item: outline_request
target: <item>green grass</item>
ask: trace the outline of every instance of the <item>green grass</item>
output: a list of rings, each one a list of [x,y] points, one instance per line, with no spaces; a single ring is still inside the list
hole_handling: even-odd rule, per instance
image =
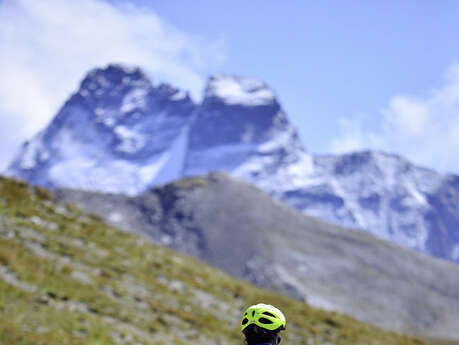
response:
[[[87,215],[72,205],[63,206],[55,203],[53,195],[44,189],[31,187],[22,182],[0,178],[0,268],[6,269],[10,278],[9,282],[0,277],[0,344],[174,344],[243,344],[238,325],[241,313],[250,304],[263,302],[275,305],[285,312],[288,322],[283,344],[333,344],[339,345],[376,344],[422,344],[421,341],[381,330],[343,315],[313,308],[304,303],[275,293],[257,288],[244,281],[235,279],[193,258],[150,243],[143,238],[110,227],[97,217]]]

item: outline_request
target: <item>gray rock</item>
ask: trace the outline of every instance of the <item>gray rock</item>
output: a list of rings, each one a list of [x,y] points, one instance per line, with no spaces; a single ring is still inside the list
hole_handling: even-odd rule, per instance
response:
[[[168,235],[170,247],[193,255],[235,276],[248,279],[264,287],[273,288],[321,307],[342,312],[384,328],[412,334],[459,340],[459,329],[457,325],[459,314],[459,266],[406,249],[374,237],[366,233],[342,228],[305,215],[292,208],[277,201],[261,190],[222,173],[213,173],[201,178],[187,179],[153,189],[143,195],[131,198],[119,195],[108,195],[67,190],[58,191],[59,200],[74,202],[86,210],[104,216],[110,222],[109,214],[115,212],[120,215],[114,224],[127,230],[146,234],[152,240],[159,243]]]

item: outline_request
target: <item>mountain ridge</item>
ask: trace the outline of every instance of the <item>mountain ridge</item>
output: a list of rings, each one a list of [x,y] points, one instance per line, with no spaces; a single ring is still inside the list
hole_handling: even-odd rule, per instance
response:
[[[220,75],[210,77],[201,104],[194,103],[185,92],[165,84],[153,85],[139,68],[128,68],[118,65],[110,65],[106,68],[95,69],[86,77],[77,93],[61,109],[48,128],[25,145],[10,166],[7,174],[50,188],[66,187],[138,195],[151,187],[184,177],[197,176],[213,171],[224,171],[243,178],[303,212],[342,226],[360,229],[407,247],[458,263],[459,257],[459,198],[450,197],[459,193],[456,175],[445,175],[417,166],[400,156],[374,151],[367,151],[336,155],[314,155],[307,152],[290,122],[275,93],[266,83],[247,77]]]
[[[192,255],[234,276],[247,279],[261,286],[278,290],[317,306],[345,313],[383,328],[407,333],[440,338],[459,338],[455,324],[456,314],[459,310],[459,297],[456,287],[459,282],[459,266],[409,250],[365,233],[341,228],[302,214],[291,207],[276,200],[257,188],[223,173],[213,173],[203,177],[185,179],[155,188],[137,197],[127,197],[120,195],[106,195],[90,192],[58,190],[58,198],[62,201],[75,203],[87,211],[98,214],[117,227],[145,234],[155,242]]]

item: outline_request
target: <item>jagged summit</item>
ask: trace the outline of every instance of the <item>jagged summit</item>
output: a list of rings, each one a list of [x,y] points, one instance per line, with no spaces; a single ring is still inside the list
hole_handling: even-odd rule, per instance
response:
[[[146,102],[145,96],[149,96],[158,99],[166,99],[174,101],[187,102],[191,101],[189,93],[164,83],[154,86],[151,80],[141,68],[133,66],[129,67],[119,64],[110,64],[103,68],[96,68],[90,71],[81,82],[80,87],[76,94],[78,102],[84,100],[85,102],[99,104],[104,106],[117,104],[120,108],[119,115],[127,114],[136,110],[141,110],[145,108]]]
[[[100,88],[106,88],[108,84],[115,85],[131,85],[136,84],[139,86],[153,86],[150,80],[143,70],[136,66],[129,67],[121,64],[110,64],[103,68],[95,68],[89,71],[81,83],[80,90],[87,90],[88,92]]]
[[[205,100],[219,101],[229,105],[256,106],[260,106],[271,105],[277,102],[274,91],[270,89],[268,85],[261,81],[247,77],[218,74],[210,77],[205,91]]]
[[[94,69],[84,78],[78,91],[70,97],[45,131],[24,145],[21,152],[10,166],[9,172],[17,176],[38,184],[53,188],[66,186],[76,188],[135,194],[143,190],[152,184],[178,178],[180,174],[187,129],[195,106],[187,93],[166,84],[155,86],[141,69],[124,67],[120,65],[110,65],[105,68]]]
[[[96,107],[95,112],[96,116],[101,117],[103,108],[116,108],[114,114],[123,117],[134,115],[135,119],[139,114],[145,111],[152,102],[163,102],[167,100],[184,103],[190,103],[191,100],[188,93],[164,83],[154,86],[147,74],[138,67],[128,67],[118,64],[111,64],[104,68],[96,68],[90,71],[81,83],[80,88],[76,95],[82,96],[75,101],[86,102],[89,106]]]
[[[217,75],[209,78],[202,105],[197,109],[193,125],[190,133],[189,148],[184,172],[184,176],[194,176],[217,170],[227,171],[248,178],[275,174],[278,169],[299,159],[305,152],[294,127],[290,124],[286,115],[272,90],[265,83],[251,78],[237,76]]]

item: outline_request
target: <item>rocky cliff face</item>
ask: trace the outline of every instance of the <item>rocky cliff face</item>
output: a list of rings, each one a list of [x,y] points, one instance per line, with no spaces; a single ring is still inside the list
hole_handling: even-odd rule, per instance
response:
[[[284,166],[299,159],[305,152],[295,130],[288,121],[285,113],[278,102],[273,91],[265,84],[259,81],[248,78],[221,75],[210,78],[205,91],[205,97],[197,112],[190,134],[190,139],[184,175],[189,176],[198,175],[216,170],[225,171],[254,180],[274,175]]]
[[[260,187],[275,197],[307,213],[336,224],[365,231],[403,246],[453,261],[459,262],[459,205],[457,176],[447,176],[416,166],[396,155],[371,151],[337,155],[312,155],[306,152],[294,128],[290,123],[273,90],[263,82],[246,77],[219,75],[209,77],[202,104],[194,104],[185,92],[164,84],[154,86],[140,69],[111,65],[106,68],[92,70],[83,81],[79,90],[68,100],[48,127],[23,146],[7,173],[37,184],[53,188],[64,187],[137,195],[154,186],[186,176],[195,176],[218,170],[228,172]]]
[[[175,179],[181,176],[189,122],[195,106],[187,94],[164,84],[154,86],[140,69],[112,65],[104,69],[96,69],[90,72],[82,82],[79,90],[71,96],[47,128],[26,144],[8,170],[16,176],[37,184],[49,187],[67,187],[133,194],[139,193],[152,185]]]

